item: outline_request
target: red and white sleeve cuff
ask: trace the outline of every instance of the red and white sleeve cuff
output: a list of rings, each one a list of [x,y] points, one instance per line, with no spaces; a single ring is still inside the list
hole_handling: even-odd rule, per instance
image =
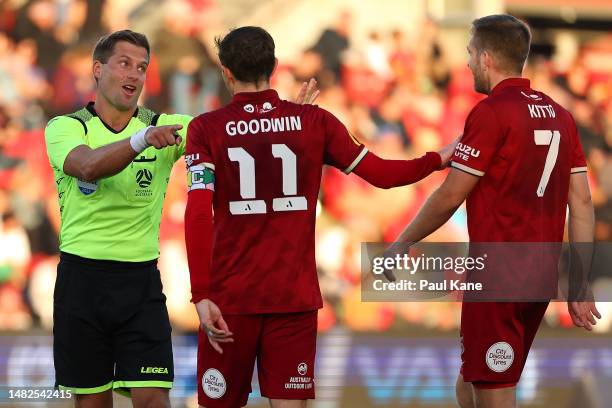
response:
[[[486,172],[475,169],[472,168],[463,164],[455,162],[451,162],[451,166],[458,169],[459,170],[466,172],[475,176],[482,177],[485,173]]]

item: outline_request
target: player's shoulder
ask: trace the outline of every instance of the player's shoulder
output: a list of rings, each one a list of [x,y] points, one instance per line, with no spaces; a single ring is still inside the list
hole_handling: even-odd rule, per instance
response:
[[[214,125],[222,123],[224,124],[227,119],[232,116],[230,112],[229,105],[213,110],[202,113],[192,118],[191,124],[202,126],[207,126]]]
[[[477,103],[471,110],[467,118],[476,119],[482,117],[497,117],[496,113],[499,109],[500,101],[496,98],[492,96],[488,96]]]
[[[315,104],[299,104],[285,100],[281,100],[281,105],[285,114],[293,115],[301,117],[303,121],[305,121],[314,124],[327,120],[337,118],[331,112]]]
[[[573,116],[569,110],[564,107],[547,94],[541,91],[536,90],[532,90],[533,93],[529,97],[533,98],[533,103],[540,105],[548,106],[552,107],[555,117],[565,121],[567,124],[574,125],[574,120]]]
[[[326,111],[322,108],[315,104],[300,104],[284,99],[280,99],[280,103],[282,107],[286,110],[293,111],[297,113],[310,114],[314,114],[321,113],[321,111]]]
[[[573,116],[570,111],[563,106],[557,102],[551,97],[543,93],[541,93],[552,106],[556,114],[557,115],[568,121],[568,123],[574,123],[574,119]]]

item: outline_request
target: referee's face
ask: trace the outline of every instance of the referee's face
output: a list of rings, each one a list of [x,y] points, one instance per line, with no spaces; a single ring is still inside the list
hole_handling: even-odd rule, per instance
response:
[[[98,92],[106,102],[110,103],[113,107],[120,111],[135,109],[146,78],[146,71],[149,61],[149,57],[145,48],[124,41],[120,41],[115,46],[112,54],[106,63],[100,63],[98,83]]]

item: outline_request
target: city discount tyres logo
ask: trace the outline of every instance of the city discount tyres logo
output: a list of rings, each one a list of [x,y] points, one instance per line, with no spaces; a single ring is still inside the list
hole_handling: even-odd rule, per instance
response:
[[[219,399],[226,393],[227,385],[224,377],[220,371],[214,368],[210,368],[205,371],[202,377],[201,381],[201,385],[204,392],[209,398],[214,399]]]
[[[142,169],[137,171],[136,178],[137,184],[142,188],[146,188],[150,186],[153,178],[153,174],[150,170],[144,169]]]
[[[499,373],[504,372],[510,368],[513,362],[514,358],[514,351],[512,347],[509,343],[505,342],[497,342],[489,347],[486,353],[486,363],[490,370]]]

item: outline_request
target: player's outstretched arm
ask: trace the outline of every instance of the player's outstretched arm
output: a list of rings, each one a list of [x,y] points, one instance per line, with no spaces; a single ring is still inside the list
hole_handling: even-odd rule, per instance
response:
[[[429,197],[414,219],[405,229],[396,241],[404,243],[418,242],[436,230],[446,222],[463,202],[480,179],[476,176],[452,168],[442,185]]]
[[[408,225],[396,240],[388,251],[393,252],[395,247],[403,246],[420,241],[436,230],[446,222],[467,197],[478,181],[479,177],[452,168],[444,182],[427,200],[414,219]],[[395,277],[391,274],[386,276],[388,280],[394,281]]]
[[[84,144],[75,147],[66,157],[62,170],[69,175],[87,181],[91,181],[114,175],[126,168],[137,155],[149,146],[153,146],[159,149],[168,146],[180,144],[181,138],[174,134],[183,127],[181,125],[169,125],[145,128],[129,138],[93,149]]]
[[[594,303],[588,283],[588,278],[593,250],[592,245],[594,238],[594,227],[595,223],[594,212],[586,173],[575,173],[570,175],[570,183],[568,199],[569,211],[568,225],[570,242],[573,246],[572,255],[579,258],[570,269],[570,286],[576,290],[571,291],[568,303],[568,310],[574,324],[587,330],[592,330],[592,326],[596,324],[596,318],[602,318]]]
[[[357,175],[375,187],[386,189],[408,185],[419,181],[441,168],[441,158],[439,154],[434,152],[430,152],[419,158],[408,160],[391,160],[383,159],[369,151],[352,172]]]
[[[457,141],[456,141],[435,152],[430,152],[419,158],[410,160],[391,160],[383,159],[370,152],[363,158],[355,168],[353,172],[374,186],[385,189],[407,185],[415,183],[430,175],[433,172],[447,166],[453,154]]]

